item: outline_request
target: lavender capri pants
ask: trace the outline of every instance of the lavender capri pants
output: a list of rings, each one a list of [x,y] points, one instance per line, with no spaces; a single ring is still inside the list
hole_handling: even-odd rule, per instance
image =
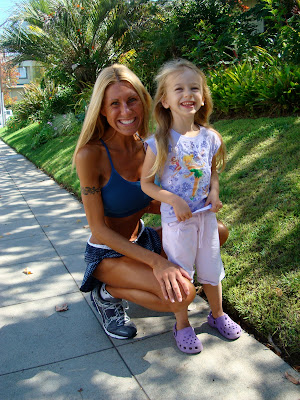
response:
[[[80,290],[83,292],[90,292],[93,288],[99,284],[99,281],[95,278],[92,275],[94,271],[101,261],[106,258],[118,258],[123,256],[123,255],[113,250],[107,246],[103,245],[91,245],[88,241],[86,248],[84,256],[85,262],[87,263],[87,267],[84,276]],[[161,253],[161,242],[160,238],[158,234],[154,229],[147,227],[143,227],[137,239],[134,243],[138,244],[144,248],[159,254]]]
[[[223,265],[220,254],[220,248],[217,219],[215,213],[207,211],[195,215],[189,219],[183,222],[173,222],[169,223],[165,222],[162,223],[162,238],[164,250],[170,261],[180,266],[188,272],[192,281],[195,268],[197,273],[197,279],[200,283],[209,284],[216,286],[225,276]]]

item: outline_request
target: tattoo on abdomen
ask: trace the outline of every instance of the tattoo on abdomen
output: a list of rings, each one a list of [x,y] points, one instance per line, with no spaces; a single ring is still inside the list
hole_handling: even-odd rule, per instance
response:
[[[81,187],[81,193],[84,195],[93,194],[97,193],[101,191],[101,190],[100,186],[99,188],[91,187]]]

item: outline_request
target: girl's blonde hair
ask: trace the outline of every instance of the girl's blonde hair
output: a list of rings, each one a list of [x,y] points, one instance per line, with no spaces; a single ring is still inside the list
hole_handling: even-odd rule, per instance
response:
[[[74,168],[76,156],[79,150],[95,136],[101,138],[108,127],[107,119],[101,113],[105,92],[108,86],[123,81],[129,82],[133,87],[137,93],[143,105],[143,120],[140,128],[137,133],[141,138],[145,138],[148,134],[149,115],[151,107],[152,100],[150,95],[138,77],[126,66],[118,64],[113,64],[113,65],[102,70],[95,83],[89,106],[77,144],[74,152],[73,161],[73,166]]]
[[[153,113],[157,124],[156,130],[154,134],[157,146],[157,155],[156,160],[151,171],[151,175],[157,174],[161,175],[165,163],[168,155],[168,146],[170,133],[170,129],[172,124],[172,115],[170,109],[163,108],[162,101],[166,96],[167,79],[171,74],[188,68],[195,72],[200,78],[202,93],[204,104],[197,112],[195,115],[195,123],[213,130],[219,137],[221,141],[221,145],[216,155],[217,163],[217,167],[221,172],[225,167],[225,163],[226,149],[222,137],[219,132],[214,130],[209,123],[209,118],[213,109],[213,104],[210,91],[208,87],[205,75],[195,64],[183,59],[178,59],[176,60],[172,60],[164,64],[159,71],[155,79],[157,84],[157,88],[154,100],[154,109]]]

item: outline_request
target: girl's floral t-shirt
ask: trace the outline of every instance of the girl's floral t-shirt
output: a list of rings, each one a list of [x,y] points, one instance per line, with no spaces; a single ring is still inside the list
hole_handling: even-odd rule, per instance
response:
[[[216,154],[221,144],[221,140],[215,132],[204,127],[200,127],[199,135],[192,137],[187,137],[180,134],[172,129],[170,131],[170,138],[168,148],[168,156],[160,181],[161,187],[183,198],[188,204],[193,213],[203,207],[209,193],[211,176],[211,168],[213,156]],[[161,214],[163,222],[172,222],[177,220],[172,206],[166,203],[161,203]],[[156,143],[154,137],[152,137],[146,141],[155,155],[157,154]]]

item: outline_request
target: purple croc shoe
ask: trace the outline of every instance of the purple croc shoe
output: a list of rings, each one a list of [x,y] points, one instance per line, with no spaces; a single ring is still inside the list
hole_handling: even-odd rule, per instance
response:
[[[203,349],[203,346],[201,342],[196,335],[193,328],[191,327],[187,327],[180,330],[176,330],[176,325],[175,323],[173,330],[173,334],[177,345],[180,350],[185,353],[194,354],[200,353]]]
[[[242,333],[241,327],[236,323],[226,314],[222,316],[217,318],[213,318],[212,313],[211,311],[207,319],[210,326],[215,328],[218,329],[221,334],[228,339],[234,340],[240,337]]]

